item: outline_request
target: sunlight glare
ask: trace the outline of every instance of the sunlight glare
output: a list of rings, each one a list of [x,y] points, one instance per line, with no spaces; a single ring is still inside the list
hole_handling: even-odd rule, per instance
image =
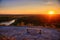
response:
[[[49,11],[48,14],[55,14],[55,12],[53,11]]]

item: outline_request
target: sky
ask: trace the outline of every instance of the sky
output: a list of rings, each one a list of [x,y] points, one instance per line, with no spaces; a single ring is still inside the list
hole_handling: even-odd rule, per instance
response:
[[[54,12],[59,14],[60,12],[60,0],[0,0],[0,14],[40,14],[47,13],[49,11],[56,11]]]

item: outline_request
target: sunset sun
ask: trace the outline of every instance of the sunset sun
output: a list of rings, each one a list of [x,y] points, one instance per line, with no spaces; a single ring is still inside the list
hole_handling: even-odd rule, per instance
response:
[[[48,14],[55,14],[55,12],[53,11],[49,11]]]

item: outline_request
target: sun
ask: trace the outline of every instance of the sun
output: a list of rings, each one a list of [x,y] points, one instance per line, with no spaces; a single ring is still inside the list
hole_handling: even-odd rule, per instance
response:
[[[48,14],[52,14],[51,15],[56,13],[53,11],[49,11]]]

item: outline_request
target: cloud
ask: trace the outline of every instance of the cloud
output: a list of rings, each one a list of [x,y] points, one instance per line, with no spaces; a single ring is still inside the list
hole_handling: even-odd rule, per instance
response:
[[[59,1],[60,3],[60,0],[58,0]]]
[[[60,0],[58,0],[59,5],[60,4]]]
[[[53,2],[45,2],[45,4],[49,4],[47,5],[53,4]]]

